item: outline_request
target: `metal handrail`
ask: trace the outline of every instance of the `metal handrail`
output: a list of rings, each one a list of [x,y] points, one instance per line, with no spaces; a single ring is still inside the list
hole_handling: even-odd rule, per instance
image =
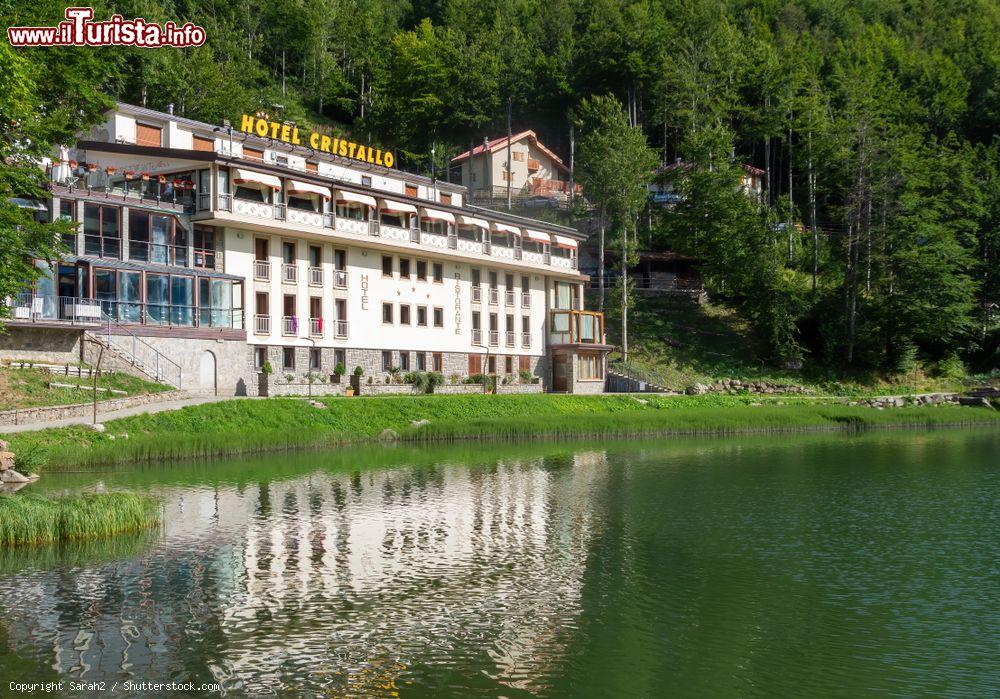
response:
[[[181,365],[171,359],[154,347],[142,339],[127,327],[115,321],[113,317],[102,311],[102,316],[105,321],[104,330],[105,345],[126,355],[125,359],[135,366],[139,366],[154,377],[158,381],[168,383],[179,389],[183,387],[183,371]],[[118,339],[124,336],[130,339],[123,342]],[[113,326],[116,330],[115,334],[111,334]],[[171,379],[176,374],[176,380]]]

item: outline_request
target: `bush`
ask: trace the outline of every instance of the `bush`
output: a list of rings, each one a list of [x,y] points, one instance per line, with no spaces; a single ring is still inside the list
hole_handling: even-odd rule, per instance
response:
[[[966,371],[963,361],[956,355],[949,355],[937,363],[937,373],[940,377],[948,379],[963,379],[966,375]]]
[[[266,374],[264,375],[269,375],[273,373],[273,368],[269,360],[266,360],[263,364],[261,368],[261,373]]]
[[[526,370],[519,371],[519,376],[522,383],[527,384],[532,382],[533,376],[531,372]]]
[[[364,369],[360,366],[356,366],[354,370],[353,371],[353,375],[361,377],[364,373]]]
[[[336,375],[343,375],[346,370],[344,365],[342,362],[338,362],[335,366],[333,372]],[[357,368],[360,369],[360,367]]]

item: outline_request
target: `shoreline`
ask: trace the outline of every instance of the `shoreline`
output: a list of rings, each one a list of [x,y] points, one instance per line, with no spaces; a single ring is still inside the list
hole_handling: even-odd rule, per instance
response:
[[[323,409],[295,399],[211,403],[172,411],[123,418],[106,423],[104,434],[82,427],[67,427],[10,435],[11,447],[32,469],[44,473],[90,470],[97,467],[204,458],[222,458],[362,445],[472,443],[684,436],[725,436],[793,433],[1000,426],[1000,412],[983,408],[948,406],[905,407],[881,410],[829,402],[776,400],[761,405],[759,397],[721,396],[707,397],[557,396],[417,396],[358,399],[333,398],[322,401]]]

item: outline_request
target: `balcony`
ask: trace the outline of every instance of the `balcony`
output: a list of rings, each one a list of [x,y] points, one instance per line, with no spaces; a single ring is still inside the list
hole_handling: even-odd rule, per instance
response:
[[[348,320],[336,320],[335,323],[335,337],[341,339],[348,338]]]
[[[482,288],[477,284],[472,287],[472,303],[482,303]]]
[[[489,290],[489,303],[493,305],[498,305],[499,301],[499,290],[495,287],[491,287]]]
[[[282,283],[297,283],[298,279],[297,269],[298,269],[297,265],[293,263],[284,263],[282,266]]]
[[[526,291],[522,291],[521,296],[521,308],[530,308],[530,293]]]
[[[604,318],[602,312],[575,310],[552,310],[550,314],[550,326],[549,341],[550,345],[571,344],[605,344],[604,327]]]
[[[267,335],[271,333],[271,317],[267,314],[256,314],[254,317],[254,330],[255,334],[263,335]]]
[[[298,321],[296,316],[282,316],[282,336],[296,336],[298,332]]]
[[[516,340],[516,333],[513,331],[506,331],[505,336],[506,346],[512,348],[515,346]]]
[[[347,287],[348,274],[346,270],[339,269],[334,271],[334,287],[337,288],[346,289]]]
[[[531,334],[528,332],[521,332],[521,340],[522,348],[530,348],[531,344]]]
[[[499,346],[499,334],[500,334],[498,330],[489,330],[489,342],[490,346],[495,346],[493,347]]]
[[[134,261],[148,262],[158,264],[182,266],[186,267],[188,263],[188,246],[181,246],[151,243],[130,238],[128,245],[128,259]],[[213,267],[214,265],[214,253],[213,255]]]
[[[509,289],[505,291],[505,305],[512,308],[515,304],[515,291]]]
[[[313,317],[309,319],[309,337],[322,337],[324,325],[323,318]]]
[[[323,271],[321,267],[308,267],[309,281],[309,285],[321,287],[323,284]]]
[[[476,346],[483,346],[482,337],[482,333],[481,329],[472,329],[472,344]]]
[[[269,281],[271,277],[271,268],[270,261],[264,260],[254,260],[254,280]]]
[[[7,300],[3,303],[11,309],[10,322],[45,323],[53,322],[74,325],[96,325],[102,323],[102,310],[98,300],[75,297],[61,297],[36,295],[30,292],[25,292]]]
[[[540,163],[538,159],[528,157],[527,162],[527,170],[530,172],[534,172],[540,170]]]

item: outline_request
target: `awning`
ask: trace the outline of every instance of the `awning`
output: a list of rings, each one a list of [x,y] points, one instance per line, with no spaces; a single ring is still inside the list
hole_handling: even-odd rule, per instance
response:
[[[553,234],[553,238],[554,244],[558,247],[572,249],[576,249],[578,246],[578,242],[574,239],[563,236],[557,234]]]
[[[505,232],[513,234],[521,237],[521,229],[516,226],[496,222],[492,225],[494,226],[495,230],[499,232]]]
[[[295,180],[289,180],[287,192],[290,194],[316,194],[326,199],[330,199],[330,192],[329,188],[323,186]]]
[[[423,208],[421,211],[421,216],[435,220],[444,221],[451,223],[455,223],[455,218],[453,214],[446,212],[428,208]]]
[[[460,215],[460,220],[463,225],[474,226],[489,230],[490,225],[488,221],[478,218],[464,215]]]
[[[382,199],[381,202],[380,210],[392,213],[410,213],[417,214],[417,207],[411,204]]]
[[[336,195],[337,202],[349,202],[362,204],[373,208],[377,206],[377,202],[373,197],[344,190],[337,190]]]
[[[548,234],[538,231],[529,229],[525,229],[526,236],[529,240],[540,243],[548,244],[552,241]]]
[[[282,190],[281,181],[277,176],[257,172],[240,168],[234,168],[234,182],[237,184],[257,184],[269,187],[275,190]]]

